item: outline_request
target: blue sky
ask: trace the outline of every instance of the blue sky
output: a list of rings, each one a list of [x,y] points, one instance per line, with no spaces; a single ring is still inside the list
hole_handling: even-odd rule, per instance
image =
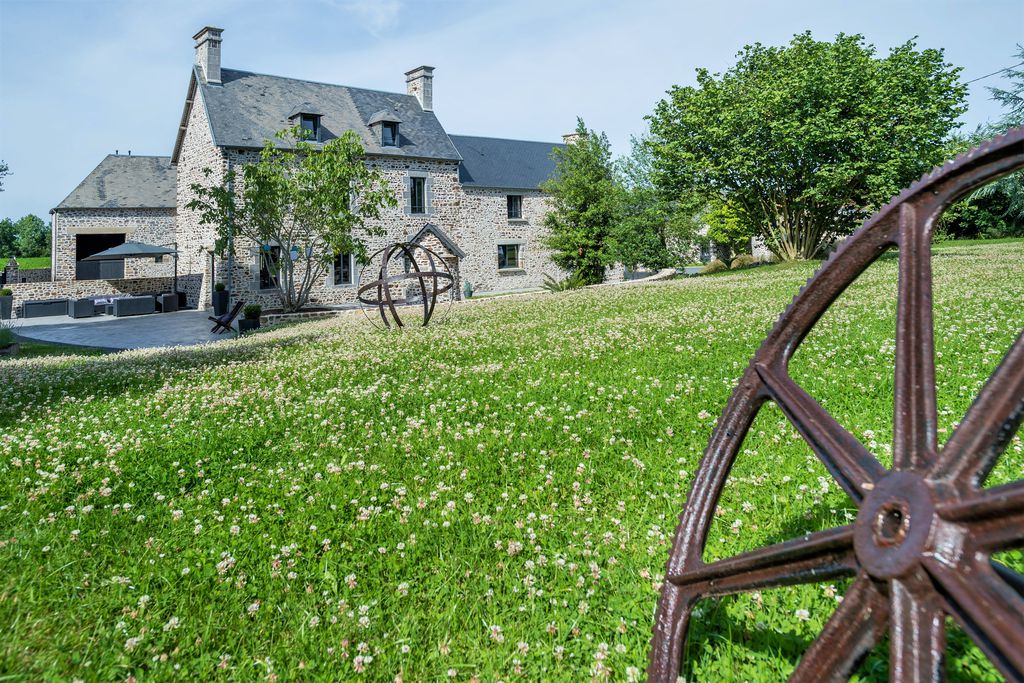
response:
[[[630,135],[644,132],[643,117],[672,84],[692,84],[695,67],[726,70],[744,43],[781,44],[805,29],[824,40],[839,32],[861,33],[882,52],[917,35],[921,47],[944,47],[949,61],[964,67],[963,79],[973,79],[1014,63],[1015,43],[1024,42],[1024,2],[1017,0],[737,0],[730,2],[603,2],[596,0],[469,1],[465,0],[175,0],[0,0],[0,155],[12,168],[0,198],[0,217],[36,213],[44,217],[109,152],[169,155],[179,120],[193,56],[192,34],[207,23],[224,28],[223,63],[226,67],[392,91],[404,91],[404,71],[421,64],[435,65],[435,111],[448,132],[556,141],[582,116],[590,127],[608,132],[616,153],[628,152]],[[996,76],[971,85],[968,128],[1000,114],[984,87],[1002,82]]]

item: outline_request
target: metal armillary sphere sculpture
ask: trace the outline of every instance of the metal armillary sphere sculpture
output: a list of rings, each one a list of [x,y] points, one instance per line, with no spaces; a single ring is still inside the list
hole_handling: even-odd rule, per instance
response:
[[[381,321],[384,328],[404,327],[405,323],[399,314],[399,307],[414,306],[422,314],[421,322],[423,327],[427,326],[439,306],[447,314],[454,299],[454,279],[444,259],[435,252],[419,244],[407,242],[392,244],[374,253],[360,275],[357,298],[361,308],[371,322]]]
[[[873,216],[824,263],[778,320],[735,388],[702,459],[677,528],[656,613],[648,673],[650,681],[677,681],[691,612],[700,599],[788,585],[854,577],[843,601],[801,658],[790,681],[845,681],[887,631],[890,644],[890,681],[942,681],[946,615],[951,616],[1008,681],[1024,681],[1024,577],[992,558],[991,554],[1024,546],[1024,480],[983,489],[987,476],[1020,425],[1024,409],[1024,329],[945,444],[938,448],[932,304],[931,243],[933,224],[944,209],[979,186],[1024,166],[1024,128],[1018,128],[973,150],[924,177]],[[788,375],[788,362],[803,339],[838,296],[883,252],[899,248],[898,302],[895,363],[893,468],[889,470]],[[707,564],[701,559],[720,494],[758,410],[767,401],[775,402],[859,509],[855,522]]]

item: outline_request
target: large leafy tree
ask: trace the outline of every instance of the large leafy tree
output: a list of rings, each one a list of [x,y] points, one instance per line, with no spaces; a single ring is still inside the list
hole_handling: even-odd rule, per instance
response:
[[[22,217],[14,225],[14,230],[17,235],[16,252],[19,257],[31,257],[48,256],[50,251],[51,233],[49,225],[41,218],[33,214]]]
[[[618,217],[619,195],[607,136],[587,129],[582,119],[577,119],[576,142],[552,152],[557,165],[555,176],[543,184],[542,188],[551,195],[552,210],[545,216],[544,224],[549,232],[543,241],[552,251],[552,260],[587,283],[597,283],[603,280],[605,267],[616,261],[611,236]]]
[[[366,246],[361,236],[383,235],[383,228],[375,222],[384,207],[398,205],[383,175],[365,164],[365,152],[356,134],[350,130],[320,147],[304,139],[306,133],[297,127],[279,132],[274,140],[266,141],[257,161],[226,173],[220,185],[191,184],[195,198],[186,205],[199,213],[201,223],[217,228],[217,252],[259,245],[262,260],[285,311],[297,311],[308,303],[313,286],[325,276],[336,254],[353,254],[360,263],[367,259]],[[213,174],[209,169],[203,169],[208,178]]]
[[[9,218],[3,218],[0,222],[0,270],[4,267],[9,258],[17,255],[17,234],[14,222]]]
[[[654,269],[667,267],[677,261],[668,245],[671,233],[673,206],[653,183],[651,169],[653,159],[648,145],[642,139],[632,138],[631,143],[631,154],[616,161],[615,167],[619,194],[618,219],[611,228],[609,239],[616,260],[634,268],[640,265]]]
[[[942,50],[918,50],[911,40],[880,58],[861,36],[839,34],[833,42],[815,41],[809,32],[796,35],[787,47],[747,46],[738,53],[738,63],[722,75],[698,69],[696,86],[674,86],[650,117],[657,183],[672,196],[695,192],[727,203],[749,227],[755,228],[771,251],[784,260],[816,257],[832,239],[850,232],[872,211],[943,158],[944,142],[964,108],[965,88],[958,80],[959,69],[945,62]]]

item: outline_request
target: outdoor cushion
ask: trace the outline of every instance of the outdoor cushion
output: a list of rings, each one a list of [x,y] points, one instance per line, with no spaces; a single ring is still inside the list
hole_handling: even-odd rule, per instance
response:
[[[22,317],[29,318],[63,315],[67,314],[68,304],[66,299],[51,299],[47,300],[31,300],[23,302]]]
[[[82,298],[78,299],[67,299],[67,316],[74,318],[92,317],[96,313],[93,299],[89,298]]]
[[[142,296],[140,297],[129,297],[116,299],[113,303],[113,316],[118,317],[133,315],[155,313],[155,299],[151,296]]]

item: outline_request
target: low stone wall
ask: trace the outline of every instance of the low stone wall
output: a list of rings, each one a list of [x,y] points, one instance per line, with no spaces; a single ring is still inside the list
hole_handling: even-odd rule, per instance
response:
[[[13,293],[13,313],[15,318],[20,317],[22,305],[25,301],[54,299],[63,299],[125,295],[133,295],[142,293],[171,291],[173,284],[173,277],[159,277],[155,278],[139,278],[119,280],[102,280],[12,283],[8,284]],[[185,291],[190,305],[194,306],[200,287],[199,276],[189,275],[179,278],[178,289]]]
[[[26,283],[47,282],[51,280],[51,269],[47,268],[27,269],[12,269],[8,268],[6,272],[6,286],[22,283]]]

